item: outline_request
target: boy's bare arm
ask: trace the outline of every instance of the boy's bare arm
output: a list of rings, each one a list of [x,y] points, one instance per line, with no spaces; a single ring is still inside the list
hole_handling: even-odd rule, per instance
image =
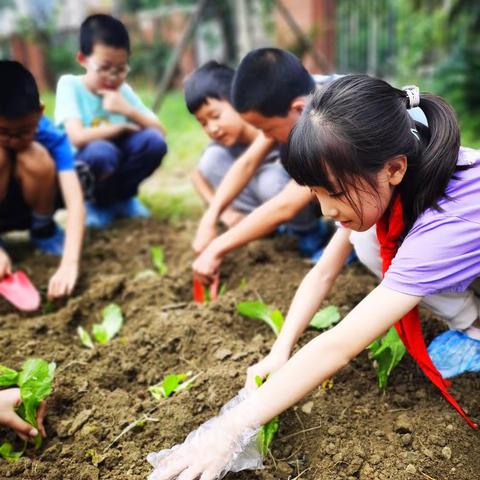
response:
[[[96,140],[107,140],[115,138],[123,134],[139,131],[139,127],[137,125],[125,123],[119,124],[111,124],[101,125],[94,127],[86,127],[82,124],[81,120],[72,118],[65,121],[65,129],[70,141],[75,147],[80,148],[84,147],[89,143]]]
[[[211,202],[209,207],[201,219],[193,244],[194,250],[198,253],[204,250],[216,235],[216,224],[221,214],[246,186],[253,176],[258,168],[274,145],[273,141],[265,137],[263,133],[260,133],[244,154],[237,160],[236,160],[223,179],[216,192]]]
[[[164,128],[157,118],[141,112],[127,101],[118,90],[102,90],[97,92],[103,96],[103,108],[109,111],[121,114],[127,117],[129,120],[143,128],[155,128],[161,131],[162,135],[166,133]]]
[[[265,137],[263,133],[260,133],[247,150],[231,167],[220,184],[210,205],[210,210],[218,217],[225,208],[236,198],[249,182],[274,145],[274,141]]]
[[[65,241],[64,250],[59,267],[49,282],[48,295],[51,298],[55,298],[70,294],[76,283],[78,275],[84,231],[85,213],[81,188],[77,175],[74,171],[59,172],[59,180],[61,192],[67,209],[67,219],[65,233]]]
[[[292,180],[277,195],[257,208],[236,225],[212,241],[193,263],[193,270],[198,277],[207,283],[210,278],[215,274],[226,254],[254,240],[262,237],[270,233],[279,225],[291,219],[313,199],[309,188],[300,186]]]

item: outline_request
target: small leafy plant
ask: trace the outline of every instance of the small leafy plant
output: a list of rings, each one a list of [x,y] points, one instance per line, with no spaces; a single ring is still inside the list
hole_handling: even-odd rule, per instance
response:
[[[36,417],[39,406],[42,401],[51,394],[56,365],[54,362],[49,363],[44,360],[38,359],[29,359],[23,363],[22,369],[18,372],[0,364],[0,387],[19,387],[22,403],[17,410],[18,415],[34,427],[38,428]],[[9,442],[5,442],[0,445],[0,456],[11,462],[17,461],[23,454],[26,446],[25,444],[22,451],[15,452],[12,446]],[[34,440],[36,449],[41,446],[42,439],[39,433]]]
[[[272,329],[276,336],[278,336],[283,325],[284,321],[284,317],[281,311],[277,309],[271,310],[266,304],[261,301],[246,301],[237,304],[237,312],[246,317],[263,321]]]
[[[113,303],[105,307],[102,311],[102,323],[93,325],[92,330],[92,334],[97,343],[104,344],[108,343],[120,330],[123,324],[123,316],[121,307]],[[88,348],[94,348],[94,344],[92,338],[88,332],[79,325],[77,332],[80,338],[82,344]]]
[[[316,329],[321,330],[327,329],[340,321],[341,317],[338,307],[334,305],[330,305],[320,310],[315,314],[310,323],[310,326]]]
[[[247,301],[237,304],[237,310],[240,314],[249,318],[261,320],[265,322],[272,330],[277,337],[279,334],[285,320],[281,311],[277,309],[271,309],[263,301]],[[337,306],[331,305],[318,311],[315,315],[310,323],[311,326],[319,330],[324,330],[339,322],[341,318],[340,313]]]
[[[191,371],[186,373],[174,374],[169,374],[165,376],[163,380],[159,383],[148,388],[149,391],[156,400],[160,400],[162,398],[168,398],[173,394],[188,389],[199,376],[200,374],[193,376]]]
[[[279,428],[280,423],[278,415],[262,426],[257,436],[257,445],[259,450],[263,456],[266,456],[268,453],[270,445],[274,438]],[[258,387],[264,383],[260,376],[256,376],[255,381]]]
[[[388,379],[392,371],[401,360],[406,353],[406,349],[395,328],[391,327],[386,334],[373,342],[367,349],[370,350],[369,357],[374,360],[377,371],[378,384],[380,389],[385,389],[387,385]]]
[[[167,272],[167,267],[165,261],[165,255],[163,247],[159,246],[153,246],[151,249],[151,255],[153,264],[157,271],[159,275],[164,276]]]

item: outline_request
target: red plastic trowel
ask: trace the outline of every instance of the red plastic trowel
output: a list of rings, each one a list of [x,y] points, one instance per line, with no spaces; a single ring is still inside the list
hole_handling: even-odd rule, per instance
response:
[[[213,282],[209,286],[205,286],[197,277],[193,276],[193,299],[195,303],[204,303],[210,301],[215,301],[218,296],[218,289],[220,276],[219,272],[214,278]]]
[[[20,271],[17,271],[3,278],[0,282],[0,294],[10,303],[18,309],[24,311],[33,311],[39,308],[41,300],[40,295],[38,291],[24,272]]]

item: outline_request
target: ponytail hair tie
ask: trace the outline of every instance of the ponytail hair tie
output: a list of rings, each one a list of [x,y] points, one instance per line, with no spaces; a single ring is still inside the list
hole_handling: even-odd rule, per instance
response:
[[[411,109],[419,106],[420,102],[420,93],[419,88],[415,85],[409,85],[403,87],[402,90],[405,91],[407,100],[408,100],[407,105],[407,109]]]

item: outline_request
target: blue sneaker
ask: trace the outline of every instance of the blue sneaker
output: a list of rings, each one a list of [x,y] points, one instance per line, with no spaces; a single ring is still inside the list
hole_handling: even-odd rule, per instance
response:
[[[63,229],[56,224],[54,224],[53,234],[47,237],[39,236],[34,231],[30,230],[30,239],[34,246],[44,253],[57,256],[61,256],[63,253],[64,241],[65,237]]]
[[[122,218],[149,218],[151,214],[147,207],[136,197],[132,197],[125,200],[118,202],[114,205],[115,215]]]
[[[111,224],[114,219],[115,215],[115,211],[113,205],[105,206],[99,206],[95,204],[90,202],[85,202],[86,212],[86,226],[97,229],[102,229],[107,227]]]
[[[470,337],[462,331],[452,330],[448,330],[435,338],[430,344],[428,348],[428,352],[434,364],[444,378],[448,378],[453,377],[465,372],[475,372],[480,371],[480,341]]]

